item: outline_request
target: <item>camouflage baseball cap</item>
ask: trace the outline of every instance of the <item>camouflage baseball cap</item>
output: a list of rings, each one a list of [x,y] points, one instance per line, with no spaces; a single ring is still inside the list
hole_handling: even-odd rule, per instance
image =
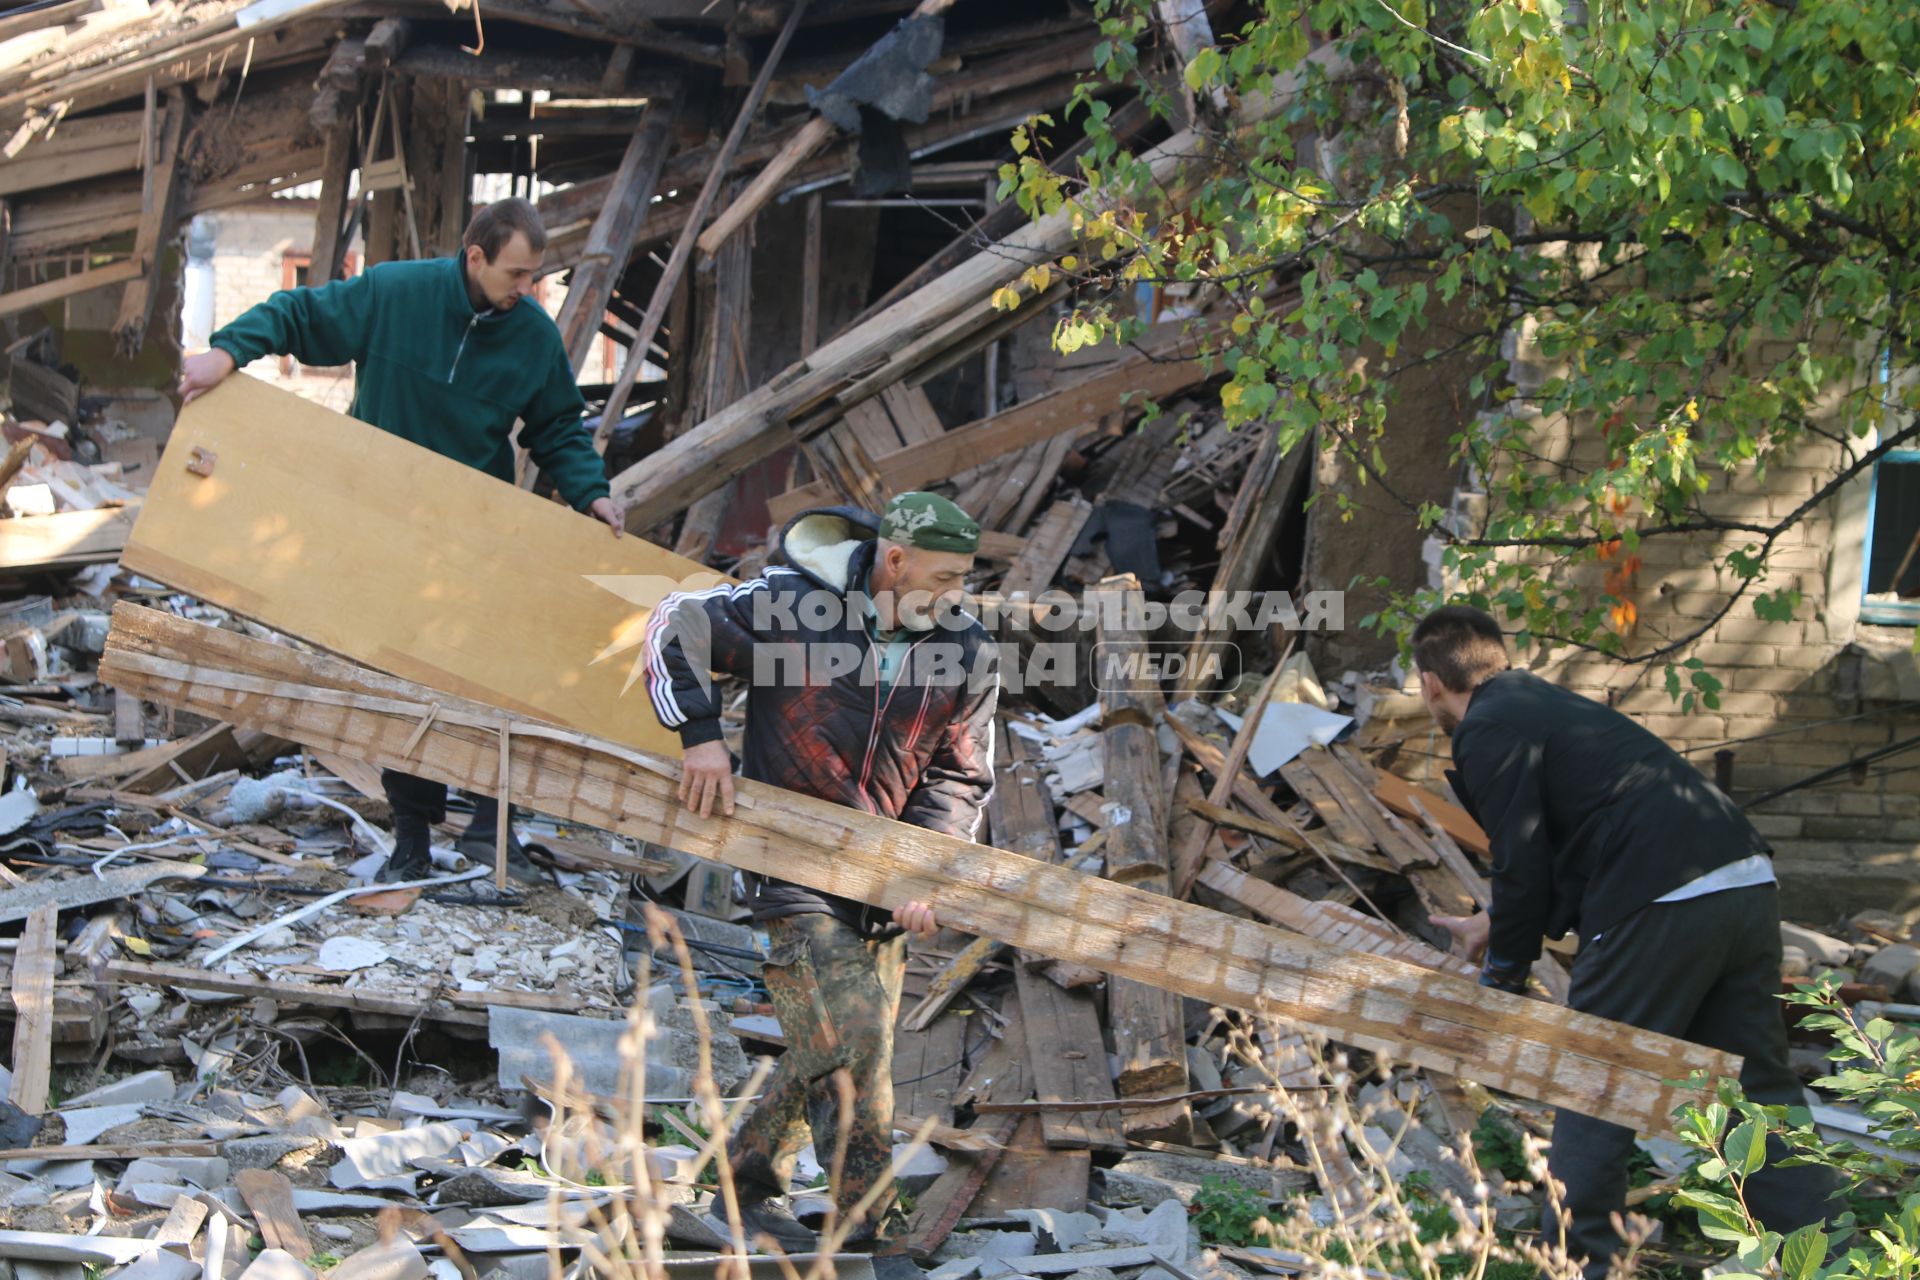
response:
[[[887,505],[881,524],[881,536],[892,541],[928,550],[972,554],[978,549],[981,532],[976,521],[952,501],[933,493],[922,491],[910,491],[896,495]]]

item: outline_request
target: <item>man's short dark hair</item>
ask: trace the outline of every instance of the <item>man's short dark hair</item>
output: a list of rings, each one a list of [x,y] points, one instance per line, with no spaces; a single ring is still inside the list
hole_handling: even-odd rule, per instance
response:
[[[547,241],[546,230],[534,204],[527,199],[513,197],[496,201],[477,210],[469,223],[463,236],[463,248],[480,247],[487,262],[492,263],[516,232],[524,235],[530,248],[536,253],[544,251]]]
[[[1469,693],[1510,666],[1504,639],[1497,621],[1484,611],[1464,605],[1448,605],[1433,610],[1418,623],[1413,633],[1412,648],[1417,669],[1434,674],[1448,691],[1455,693]]]

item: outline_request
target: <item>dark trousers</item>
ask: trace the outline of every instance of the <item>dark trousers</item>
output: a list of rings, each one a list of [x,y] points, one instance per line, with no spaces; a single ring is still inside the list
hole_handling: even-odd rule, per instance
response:
[[[851,1238],[856,1242],[888,1238],[887,1216],[897,1197],[891,1160],[894,1104],[892,1073],[893,1032],[904,974],[905,938],[867,939],[833,915],[800,914],[767,921],[770,950],[764,980],[788,1044],[756,1105],[734,1137],[734,1170],[749,1195],[784,1195],[795,1172],[798,1154],[811,1137],[819,1162],[832,1174],[842,1129],[847,1135],[834,1202],[847,1215],[879,1184],[881,1189]],[[842,1115],[837,1077],[844,1068],[853,1105]]]
[[[1749,1099],[1766,1104],[1802,1105],[1804,1091],[1789,1062],[1780,991],[1781,947],[1776,887],[1763,884],[1670,903],[1652,903],[1581,946],[1572,970],[1569,1003],[1573,1009],[1744,1056],[1741,1083]],[[1565,1186],[1563,1206],[1571,1218],[1568,1250],[1587,1259],[1587,1276],[1599,1277],[1622,1244],[1610,1216],[1624,1211],[1628,1164],[1636,1137],[1631,1129],[1562,1110],[1556,1118],[1549,1160],[1550,1174]],[[1784,1234],[1825,1218],[1838,1207],[1827,1203],[1838,1187],[1828,1170],[1815,1167],[1779,1168],[1772,1163],[1786,1153],[1777,1142],[1770,1147],[1768,1166],[1746,1183],[1747,1204],[1767,1228]]]
[[[424,838],[432,825],[444,821],[447,814],[448,787],[444,783],[412,776],[386,768],[381,775],[381,782],[391,807],[397,835],[411,831]],[[474,806],[474,816],[467,830],[467,834],[492,838],[498,827],[496,799],[470,791],[465,793]]]

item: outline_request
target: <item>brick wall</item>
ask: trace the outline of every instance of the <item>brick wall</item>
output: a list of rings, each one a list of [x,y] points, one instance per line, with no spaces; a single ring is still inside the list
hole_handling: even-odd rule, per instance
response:
[[[1920,697],[1920,666],[1912,654],[1913,628],[1867,625],[1857,620],[1867,487],[1859,481],[1826,500],[1777,541],[1761,591],[1797,586],[1804,599],[1792,622],[1766,622],[1754,615],[1750,593],[1672,660],[1698,657],[1724,685],[1717,708],[1684,714],[1664,688],[1664,661],[1634,665],[1564,649],[1545,659],[1536,651],[1519,656],[1517,664],[1634,716],[1712,777],[1717,748],[1733,751],[1732,796],[1742,803],[1920,732],[1920,707],[1900,705]],[[1824,784],[1796,791],[1750,810],[1755,826],[1774,843],[1787,915],[1824,924],[1866,907],[1890,909],[1920,920],[1920,750],[1865,765]],[[1717,614],[1739,580],[1725,566],[1726,554],[1752,539],[1702,535],[1643,540],[1635,601],[1640,614],[1628,654],[1645,653],[1690,632]],[[1843,461],[1840,443],[1815,438],[1759,475],[1751,468],[1716,482],[1703,505],[1718,516],[1767,523],[1791,513],[1836,475]],[[1561,465],[1604,466],[1598,432],[1543,420],[1537,435],[1543,455]],[[1396,770],[1437,781],[1447,755],[1445,737],[1414,716],[1396,726],[1408,739]],[[1542,373],[1519,344],[1515,381],[1524,392]],[[1462,491],[1455,506],[1470,521],[1485,509],[1485,493]],[[1602,568],[1591,564],[1558,575],[1598,588]],[[1369,728],[1376,741],[1393,735],[1384,723]]]

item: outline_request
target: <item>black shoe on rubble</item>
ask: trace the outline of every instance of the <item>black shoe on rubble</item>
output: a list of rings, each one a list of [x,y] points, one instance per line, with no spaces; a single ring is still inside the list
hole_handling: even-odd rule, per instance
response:
[[[417,828],[396,826],[394,850],[375,878],[381,883],[398,883],[429,878],[432,872],[430,831],[423,824]]]
[[[456,850],[470,862],[490,868],[494,866],[497,854],[497,821],[490,821],[483,825],[477,821],[456,841]],[[507,843],[507,871],[513,879],[526,885],[541,885],[549,882],[545,873],[532,862],[518,838],[509,827]]]
[[[773,1197],[742,1200],[739,1205],[742,1226],[749,1244],[753,1242],[756,1235],[766,1235],[778,1244],[781,1250],[789,1255],[814,1251],[818,1242],[815,1234],[796,1219],[788,1208]]]

